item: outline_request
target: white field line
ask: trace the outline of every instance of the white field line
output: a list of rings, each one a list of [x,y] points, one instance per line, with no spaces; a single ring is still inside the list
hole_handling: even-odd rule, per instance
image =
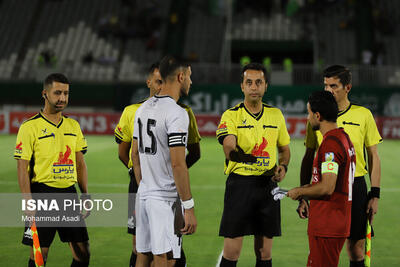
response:
[[[129,183],[124,184],[122,183],[105,183],[107,184],[99,183],[90,183],[89,181],[89,187],[95,187],[110,188],[108,187],[117,188],[128,188]],[[200,190],[223,190],[224,188],[224,186],[212,185],[191,185],[192,190],[193,189]],[[16,180],[15,182],[11,181],[0,181],[0,185],[18,185],[18,183]]]
[[[221,252],[218,257],[216,266],[214,267],[219,267],[222,259],[223,254],[223,250],[221,250]]]
[[[123,188],[127,188],[129,184],[127,182],[126,184],[120,183],[91,183],[89,182],[88,186],[99,187],[104,187]],[[193,189],[202,190],[222,190],[226,187],[222,185],[191,185],[192,190]],[[400,187],[393,187],[391,188],[381,188],[382,193],[383,192],[400,192]],[[13,182],[14,181],[0,181],[0,185],[17,185],[18,183],[17,181]]]

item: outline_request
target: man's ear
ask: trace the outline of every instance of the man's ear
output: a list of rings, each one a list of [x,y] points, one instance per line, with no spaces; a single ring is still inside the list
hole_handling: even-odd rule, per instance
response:
[[[348,94],[351,90],[352,86],[352,85],[353,84],[349,84],[345,86],[345,89]]]
[[[178,72],[177,76],[177,80],[180,84],[181,83],[184,81],[184,72]]]
[[[47,92],[44,88],[42,92],[42,97],[45,99],[47,99]]]
[[[316,115],[317,119],[319,122],[322,121],[322,118],[319,112],[315,112],[317,113],[313,113]]]

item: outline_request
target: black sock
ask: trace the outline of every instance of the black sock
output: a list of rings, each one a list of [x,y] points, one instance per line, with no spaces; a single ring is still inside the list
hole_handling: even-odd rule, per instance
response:
[[[29,258],[28,265],[28,267],[36,267],[35,261]],[[44,261],[44,266],[46,266],[46,261]]]
[[[130,262],[129,267],[135,267],[137,255],[132,251],[130,259]]]
[[[272,259],[268,260],[263,260],[257,259],[256,262],[256,267],[272,267]]]
[[[228,260],[223,257],[221,259],[220,267],[236,267],[237,263],[237,261],[232,261]]]
[[[185,267],[186,265],[186,259],[183,249],[181,251],[181,256],[180,258],[176,260],[175,267]]]
[[[350,261],[350,267],[362,267],[366,266],[364,264],[364,260],[360,260],[362,261]]]
[[[71,267],[87,267],[89,266],[89,262],[82,262],[76,261],[74,258],[71,264]]]

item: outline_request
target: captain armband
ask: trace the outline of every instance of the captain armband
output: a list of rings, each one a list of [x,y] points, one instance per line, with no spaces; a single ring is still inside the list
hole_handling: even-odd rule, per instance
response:
[[[321,174],[328,173],[333,173],[337,175],[338,173],[339,166],[336,162],[332,161],[325,161],[327,162],[323,162],[321,168]]]

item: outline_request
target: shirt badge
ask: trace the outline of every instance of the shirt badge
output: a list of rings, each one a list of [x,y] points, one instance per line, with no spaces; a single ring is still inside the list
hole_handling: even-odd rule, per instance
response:
[[[325,153],[325,161],[334,161],[334,153],[332,152],[327,152],[329,153]]]

